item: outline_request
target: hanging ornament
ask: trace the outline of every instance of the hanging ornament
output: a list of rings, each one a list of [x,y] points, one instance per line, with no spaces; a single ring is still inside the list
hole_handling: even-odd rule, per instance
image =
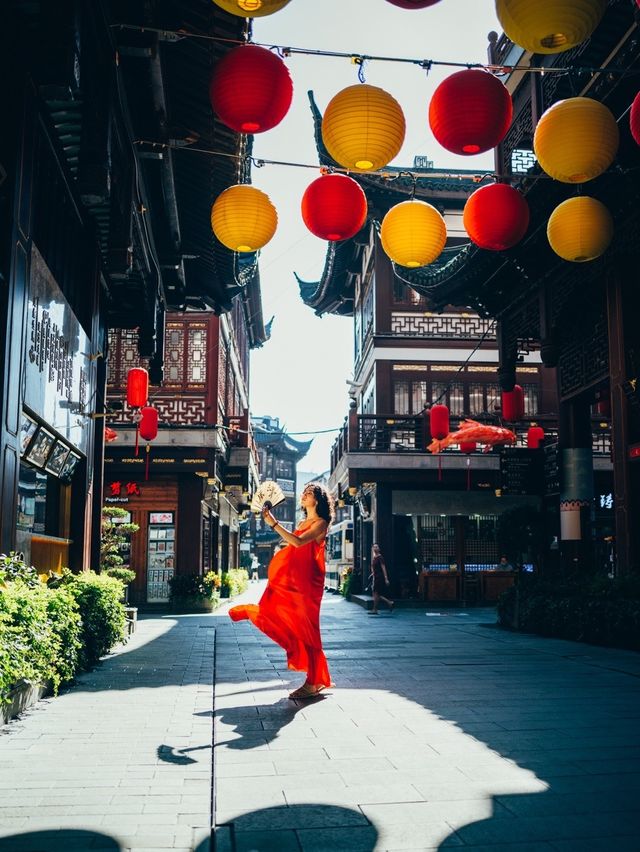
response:
[[[434,5],[440,0],[387,0],[387,2],[404,9],[421,9]]]
[[[447,406],[443,404],[434,404],[429,411],[429,424],[432,441],[444,439],[449,433],[450,429],[449,410]],[[441,457],[439,454],[438,459],[438,480],[442,481],[442,468]]]
[[[141,418],[139,426],[140,434],[143,440],[147,441],[146,448],[145,481],[149,479],[149,466],[150,442],[156,438],[158,433],[158,424],[159,414],[157,409],[152,406],[145,406],[140,410]]]
[[[477,189],[466,202],[463,213],[463,225],[471,240],[481,248],[496,251],[503,251],[516,245],[526,233],[529,222],[529,207],[521,193],[506,184],[494,184]]]
[[[380,235],[382,247],[391,260],[400,265],[411,268],[423,266],[433,262],[441,253],[445,245],[447,237],[446,225],[442,216],[435,207],[425,202],[413,199],[397,204],[388,211],[381,224]]]
[[[544,429],[540,426],[534,423],[529,428],[527,432],[527,447],[531,449],[537,449],[541,447],[545,437]]]
[[[630,112],[630,128],[631,134],[636,143],[640,146],[640,91],[635,97],[632,104]],[[638,0],[639,4],[640,0]]]
[[[543,54],[559,53],[575,47],[590,37],[603,15],[607,5],[607,0],[496,0],[496,14],[505,33],[512,42],[534,53]]]
[[[104,433],[104,437],[105,443],[110,443],[118,439],[118,433],[113,429],[105,425]]]
[[[241,17],[261,17],[270,15],[285,7],[291,0],[212,0],[216,5],[233,15]]]
[[[511,123],[513,108],[511,96],[504,84],[496,77],[485,71],[469,69],[450,74],[436,89],[429,104],[429,123],[436,140],[447,150],[460,155],[473,155],[487,151],[499,144],[504,137]]]
[[[534,152],[543,170],[554,179],[567,183],[584,183],[600,175],[610,166],[616,155],[619,142],[619,132],[615,117],[605,105],[591,98],[576,97],[558,101],[545,111],[537,124],[534,135]]]
[[[324,240],[339,241],[352,237],[364,226],[367,214],[367,200],[364,192],[358,183],[348,176],[339,174],[328,174],[315,179],[305,190],[301,204],[302,218],[307,228],[316,236]]]
[[[344,168],[357,172],[365,172],[379,169],[386,165],[398,154],[403,144],[406,128],[404,115],[398,102],[384,90],[367,84],[359,84],[343,89],[332,98],[325,111],[322,122],[322,139],[331,157]]]
[[[586,196],[578,196],[562,202],[552,213],[547,224],[547,236],[553,251],[565,260],[573,262],[585,262],[595,259],[605,252],[613,238],[613,220],[608,210],[599,200]]]
[[[257,251],[269,242],[277,229],[277,213],[268,196],[263,192],[248,184],[238,184],[228,188],[219,195],[213,205],[211,212],[211,226],[218,240],[229,249],[242,253]]]
[[[461,441],[459,445],[460,452],[461,452],[467,455],[466,464],[466,469],[467,473],[466,480],[466,485],[468,492],[471,488],[471,465],[470,454],[476,452],[477,448],[477,443],[474,441]]]
[[[133,419],[136,425],[135,448],[135,455],[138,456],[139,452],[139,433],[140,409],[145,406],[148,398],[149,377],[147,369],[136,367],[129,370],[127,376],[127,403],[129,407],[133,409]]]
[[[277,54],[265,48],[250,44],[240,46],[228,52],[215,66],[209,88],[209,95],[213,111],[225,125],[239,133],[258,133],[266,131],[278,125],[290,109],[293,93],[293,84],[287,67]]]
[[[502,418],[508,422],[516,422],[522,419],[525,411],[524,402],[524,395],[523,388],[516,383],[511,391],[501,391],[502,413]]]

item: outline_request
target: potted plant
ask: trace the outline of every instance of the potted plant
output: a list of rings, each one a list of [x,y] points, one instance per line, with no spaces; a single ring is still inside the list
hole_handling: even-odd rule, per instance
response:
[[[181,574],[175,575],[169,580],[170,590],[170,600],[171,608],[176,612],[211,612],[219,604],[221,580],[216,572],[210,571],[206,575],[194,574]]]
[[[128,598],[129,585],[135,578],[136,574],[126,563],[122,553],[129,553],[131,535],[139,530],[139,525],[125,520],[130,515],[125,509],[109,506],[102,509],[101,537],[100,550],[100,571],[119,580],[123,583],[123,599],[127,604]]]

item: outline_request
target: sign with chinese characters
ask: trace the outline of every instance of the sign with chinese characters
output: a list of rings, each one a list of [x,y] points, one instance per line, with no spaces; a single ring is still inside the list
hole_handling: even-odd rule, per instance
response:
[[[603,509],[613,509],[614,505],[613,493],[607,493],[605,494],[599,494],[599,507]]]
[[[86,454],[91,420],[80,415],[86,411],[93,396],[94,370],[90,356],[90,342],[49,269],[34,245],[31,252],[31,270],[28,303],[24,404],[80,451]]]
[[[128,503],[131,497],[141,496],[141,491],[139,485],[134,481],[125,482],[119,481],[113,481],[107,487],[107,494],[105,498],[105,503]]]

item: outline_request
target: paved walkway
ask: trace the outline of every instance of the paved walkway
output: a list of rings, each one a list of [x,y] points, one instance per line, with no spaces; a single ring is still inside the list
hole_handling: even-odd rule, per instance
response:
[[[494,610],[398,611],[373,617],[338,597],[326,595],[323,604],[323,637],[336,689],[314,701],[294,703],[285,696],[302,678],[284,668],[284,654],[247,623],[234,624],[225,618],[218,620],[215,748],[217,852],[348,850],[424,850],[457,849],[478,852],[632,852],[640,851],[640,654],[506,632],[496,628]]]
[[[500,631],[493,610],[404,611],[376,616],[329,594],[323,604],[323,636],[336,688],[316,701],[294,703],[285,696],[302,678],[284,667],[284,653],[246,623],[232,624],[223,609],[215,615],[143,618],[132,641],[59,698],[46,700],[2,730],[0,737],[0,852],[53,852],[75,850],[208,852],[210,831],[212,682],[215,633],[217,681],[215,695],[216,852],[344,850],[436,850],[453,848],[475,852],[633,852],[639,851],[640,739],[640,654]],[[246,593],[245,600],[258,598],[264,583]]]

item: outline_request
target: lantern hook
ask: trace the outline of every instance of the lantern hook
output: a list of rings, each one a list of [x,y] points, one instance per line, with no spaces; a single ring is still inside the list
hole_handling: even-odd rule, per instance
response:
[[[358,79],[361,84],[366,82],[364,71],[364,66],[366,59],[366,57],[359,55],[352,55],[351,60],[352,64],[358,65]]]
[[[430,72],[432,68],[433,64],[433,60],[423,60],[419,63],[419,67],[426,71],[427,77]]]

